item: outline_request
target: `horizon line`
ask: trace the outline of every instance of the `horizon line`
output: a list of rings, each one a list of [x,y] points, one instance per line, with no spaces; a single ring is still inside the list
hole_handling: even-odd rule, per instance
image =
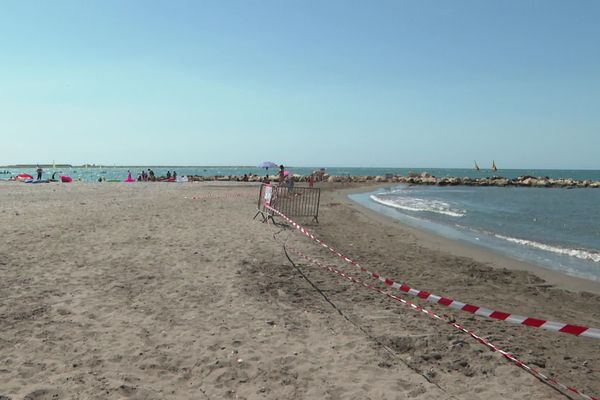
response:
[[[130,165],[125,164],[121,165],[85,164],[76,165],[63,163],[59,164],[42,164],[36,163],[34,164],[18,164],[0,165],[0,168],[12,169],[19,168],[34,168],[38,166],[45,168],[61,167],[62,168],[140,168],[144,167],[163,168],[242,168],[265,169],[252,165],[177,165],[173,164],[157,165],[148,164]],[[413,169],[417,170],[438,169],[451,169],[468,170],[475,169],[472,167],[416,167],[380,166],[328,166],[322,167],[294,165],[288,165],[287,168],[323,168],[328,169],[351,168],[374,169]],[[543,170],[554,171],[558,170],[589,171],[599,171],[600,168],[595,169],[591,168],[542,168],[523,167],[519,168],[500,168],[497,170]],[[481,168],[482,171],[493,170],[490,168]]]

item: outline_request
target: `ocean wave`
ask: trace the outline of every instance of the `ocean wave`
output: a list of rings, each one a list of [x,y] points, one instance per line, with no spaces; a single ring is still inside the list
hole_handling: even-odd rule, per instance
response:
[[[588,250],[579,249],[565,248],[550,245],[529,240],[521,239],[505,236],[498,234],[494,234],[495,237],[505,240],[509,242],[531,247],[557,254],[565,255],[578,258],[584,260],[592,261],[600,264],[600,253]]]
[[[375,195],[371,195],[370,198],[377,203],[387,206],[404,210],[418,212],[429,212],[446,215],[454,217],[463,217],[466,213],[465,211],[461,210],[452,209],[449,204],[441,201],[433,200],[428,200],[417,198],[401,197],[397,197],[393,199],[383,199]]]

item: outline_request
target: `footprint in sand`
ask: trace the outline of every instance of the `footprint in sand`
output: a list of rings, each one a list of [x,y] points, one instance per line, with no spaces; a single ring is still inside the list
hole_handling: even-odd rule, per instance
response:
[[[60,398],[60,394],[58,391],[50,389],[38,389],[26,395],[23,399],[24,400],[56,400]]]

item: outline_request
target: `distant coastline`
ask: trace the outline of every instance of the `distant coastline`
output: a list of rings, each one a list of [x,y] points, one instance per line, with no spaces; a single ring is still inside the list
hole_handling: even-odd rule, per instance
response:
[[[43,168],[85,168],[146,168],[150,167],[155,168],[256,168],[255,166],[235,165],[152,165],[115,165],[93,164],[71,165],[73,164],[13,164],[9,165],[0,165],[0,168],[12,169],[19,168],[36,168],[39,166]]]
[[[416,173],[430,172],[439,176],[439,171],[468,171],[474,174],[486,175],[484,174],[500,175],[507,172],[511,175],[518,176],[512,172],[522,175],[523,171],[533,172],[537,171],[541,172],[546,171],[568,171],[576,173],[582,171],[589,172],[600,171],[600,165],[598,169],[584,168],[505,168],[495,171],[491,169],[481,168],[479,171],[472,168],[450,167],[445,168],[439,167],[411,167],[377,166],[362,167],[352,166],[310,166],[292,165],[283,163],[287,169],[307,169],[317,170],[324,167],[327,170],[369,170],[386,171],[392,173],[396,171],[412,171]],[[21,164],[10,164],[0,165],[0,168],[8,169],[23,168],[37,168],[38,165],[44,168],[60,167],[63,168],[127,168],[131,169],[138,168],[212,168],[239,168],[256,169],[256,165],[210,165],[148,164],[125,164],[121,165],[106,163],[108,164],[81,164],[57,163],[53,164],[43,163],[25,163]],[[531,173],[528,175],[535,175]]]
[[[37,168],[38,166],[44,168],[50,168],[54,167],[59,168],[73,168],[75,167],[69,164],[16,164],[14,165],[8,165],[0,166],[0,168],[12,169],[19,168]]]

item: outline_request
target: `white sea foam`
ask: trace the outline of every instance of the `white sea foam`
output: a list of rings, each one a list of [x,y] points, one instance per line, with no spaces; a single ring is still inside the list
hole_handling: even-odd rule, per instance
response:
[[[416,212],[429,212],[447,215],[454,217],[460,217],[464,216],[466,212],[463,210],[452,209],[448,203],[436,200],[429,200],[412,197],[406,197],[400,196],[393,199],[383,199],[374,194],[369,197],[374,201],[380,204],[391,207]]]
[[[600,253],[587,250],[580,249],[564,248],[528,240],[504,236],[496,233],[494,236],[500,239],[506,240],[506,241],[519,244],[558,254],[574,257],[581,259],[600,263]]]

